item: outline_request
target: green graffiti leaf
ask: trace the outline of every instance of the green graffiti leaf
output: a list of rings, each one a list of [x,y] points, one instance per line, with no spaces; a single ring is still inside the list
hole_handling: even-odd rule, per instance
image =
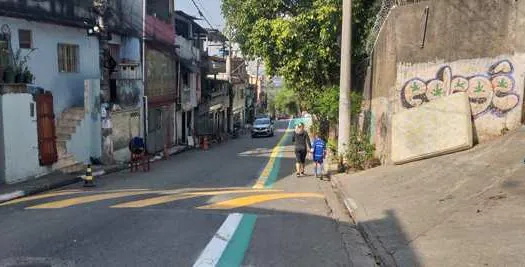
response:
[[[506,80],[502,78],[498,83],[498,87],[504,88],[508,88],[508,84]]]
[[[420,90],[420,86],[418,86],[416,82],[413,82],[413,83],[410,88],[412,89],[412,93],[414,93]]]
[[[443,88],[439,86],[439,84],[437,85],[436,86],[432,92],[432,95],[438,97],[443,95],[444,93],[444,92]]]
[[[462,81],[458,80],[455,86],[460,88],[465,89],[465,82],[460,82]]]
[[[485,92],[483,84],[482,86],[480,81],[478,81],[478,83],[476,87],[474,88],[474,92],[477,93]]]

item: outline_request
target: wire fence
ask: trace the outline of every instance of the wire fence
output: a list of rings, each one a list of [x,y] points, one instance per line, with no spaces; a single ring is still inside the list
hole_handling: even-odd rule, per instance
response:
[[[396,6],[403,6],[407,5],[414,4],[425,1],[430,1],[428,0],[383,0],[381,4],[380,10],[376,16],[376,21],[375,19],[374,25],[368,37],[366,44],[366,53],[371,54],[375,46],[376,41],[381,30],[385,22],[389,15],[392,8]]]

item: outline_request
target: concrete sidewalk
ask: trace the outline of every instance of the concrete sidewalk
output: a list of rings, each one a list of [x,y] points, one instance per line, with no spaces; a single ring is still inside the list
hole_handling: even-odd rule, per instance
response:
[[[9,201],[18,198],[36,194],[76,183],[81,182],[83,178],[83,173],[71,174],[64,174],[59,172],[55,172],[44,176],[20,183],[12,184],[0,184],[0,203]],[[123,164],[107,165],[94,165],[92,169],[94,177],[98,178],[105,175],[125,170],[129,168],[129,163],[121,163]],[[185,146],[179,146],[168,149],[168,154],[171,156],[188,150],[189,148]],[[151,162],[163,159],[162,155],[152,155]]]
[[[333,177],[332,181],[340,193],[362,232],[386,266],[525,266],[525,241],[523,237],[525,233],[525,166],[523,162],[525,154],[525,129],[522,128],[495,141],[477,146],[471,150],[399,166],[382,167],[351,175],[338,175]]]

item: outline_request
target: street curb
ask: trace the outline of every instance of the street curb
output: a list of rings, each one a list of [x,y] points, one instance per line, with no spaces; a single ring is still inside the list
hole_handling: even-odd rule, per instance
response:
[[[80,175],[76,174],[78,175],[73,175],[69,178],[55,183],[47,184],[37,188],[28,190],[19,190],[8,193],[2,194],[0,196],[0,203],[7,202],[16,199],[33,195],[47,191],[59,188],[81,182],[84,179],[85,175]],[[93,174],[94,177],[100,177],[125,170],[129,168],[129,164],[123,164],[108,169],[95,172]],[[171,153],[170,152],[170,156],[191,150],[191,148],[185,148],[175,152]],[[151,158],[150,162],[154,162],[162,159]]]
[[[365,224],[361,221],[357,215],[357,211],[358,207],[356,203],[345,193],[336,175],[334,175],[330,180],[332,187],[336,193],[342,201],[345,207],[348,211],[358,230],[369,246],[375,256],[376,260],[380,262],[380,266],[398,266],[392,254],[387,251],[383,246],[380,240],[374,235],[372,230]]]

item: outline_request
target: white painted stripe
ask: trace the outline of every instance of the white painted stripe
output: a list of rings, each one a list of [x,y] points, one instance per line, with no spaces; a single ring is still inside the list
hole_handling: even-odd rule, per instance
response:
[[[16,191],[14,192],[0,195],[0,202],[3,202],[11,200],[17,198],[25,196],[25,195],[24,191]]]
[[[244,215],[238,213],[234,213],[229,215],[212,239],[205,248],[202,252],[197,260],[193,266],[196,267],[209,267],[217,265],[222,255],[236,230],[240,223]]]

